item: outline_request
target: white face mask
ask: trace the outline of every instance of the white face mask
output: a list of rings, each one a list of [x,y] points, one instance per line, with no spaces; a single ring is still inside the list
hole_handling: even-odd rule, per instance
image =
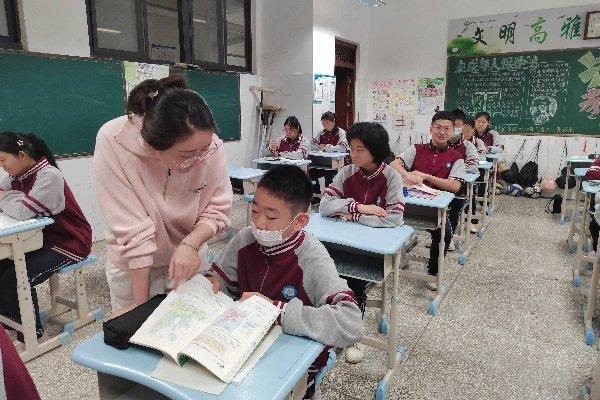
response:
[[[277,230],[273,231],[265,230],[257,228],[253,221],[251,222],[252,230],[253,235],[259,244],[265,247],[271,247],[276,246],[281,244],[286,241],[283,236],[284,232],[293,224],[296,218],[300,214],[297,214],[287,227],[282,230]]]
[[[455,128],[453,133],[453,137],[451,138],[455,139],[460,138],[462,134],[462,129],[460,128]]]

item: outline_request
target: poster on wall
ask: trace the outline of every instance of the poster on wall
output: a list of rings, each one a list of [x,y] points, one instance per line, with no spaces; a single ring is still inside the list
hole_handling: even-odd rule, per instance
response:
[[[600,46],[600,39],[595,39],[583,41],[586,16],[587,12],[600,10],[600,4],[595,4],[542,10],[449,20],[449,27],[447,51],[448,56],[475,56],[489,54],[545,50]]]
[[[151,64],[134,62],[124,61],[124,69],[125,81],[127,96],[134,87],[143,81],[149,79],[161,79],[169,76],[169,66],[167,65]]]
[[[420,77],[418,82],[417,93],[418,97],[417,104],[417,114],[422,115],[426,115],[433,114],[437,111],[444,109],[444,89],[445,77]]]
[[[336,77],[328,75],[314,74],[314,95],[313,104],[323,104],[326,109],[325,111],[333,111],[329,108],[335,109],[335,101],[336,81]]]

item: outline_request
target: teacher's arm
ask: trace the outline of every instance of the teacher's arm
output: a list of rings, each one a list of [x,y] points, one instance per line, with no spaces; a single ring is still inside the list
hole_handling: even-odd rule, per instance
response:
[[[155,226],[148,214],[133,186],[125,173],[126,161],[122,164],[113,150],[109,141],[101,131],[98,136],[93,161],[94,186],[97,198],[109,231],[115,238],[119,255],[125,262],[124,266],[131,271],[134,304],[138,305],[149,299],[149,267],[153,264],[154,254],[157,250],[155,239]]]

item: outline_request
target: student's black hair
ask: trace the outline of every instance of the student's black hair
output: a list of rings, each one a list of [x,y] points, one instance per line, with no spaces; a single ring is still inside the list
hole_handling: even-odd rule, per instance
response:
[[[464,124],[469,126],[475,129],[475,119],[470,117],[466,117],[465,121],[464,119]]]
[[[437,111],[432,118],[431,124],[433,125],[433,123],[439,120],[448,120],[454,123],[454,119],[453,115],[449,112],[445,111]]]
[[[39,138],[33,133],[25,134],[8,131],[0,133],[0,151],[17,156],[22,151],[37,162],[45,157],[49,164],[57,168],[58,168],[54,155],[43,140]]]
[[[485,117],[489,123],[491,118],[489,113],[484,111],[476,114],[474,118],[476,120],[481,117]]]
[[[297,213],[306,212],[310,204],[313,193],[313,186],[308,176],[302,169],[297,166],[291,165],[279,165],[272,168],[265,173],[258,183],[257,188],[265,189],[271,195],[281,200],[287,204],[292,214],[296,215]]]
[[[467,117],[466,113],[463,110],[459,109],[455,109],[451,111],[451,113],[454,118],[454,120],[460,120],[465,121]]]
[[[338,134],[339,128],[337,124],[335,112],[328,111],[324,113],[323,113],[321,117],[321,121],[325,120],[330,121],[334,123],[334,127],[331,132],[334,134]]]
[[[389,135],[383,126],[374,122],[357,122],[352,125],[346,134],[347,142],[350,143],[353,139],[357,139],[361,141],[363,145],[367,148],[373,157],[376,164],[381,164],[390,155],[391,151],[389,145]]]
[[[176,143],[192,135],[195,130],[205,130],[218,132],[218,128],[211,111],[203,98],[197,93],[188,89],[184,76],[174,75],[158,80],[152,79],[141,82],[131,92],[128,99],[126,111],[129,116],[136,115],[143,116],[141,134],[144,140],[153,148],[157,150],[165,150],[170,148]]]
[[[297,130],[298,130],[299,134],[302,134],[302,128],[300,123],[297,117],[293,116],[288,116],[285,121],[284,124],[285,127],[286,125]]]

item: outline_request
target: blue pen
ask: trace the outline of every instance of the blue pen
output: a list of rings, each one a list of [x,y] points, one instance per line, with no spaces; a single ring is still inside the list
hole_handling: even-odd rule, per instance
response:
[[[407,187],[403,187],[403,193],[404,197],[409,197],[409,192]]]

